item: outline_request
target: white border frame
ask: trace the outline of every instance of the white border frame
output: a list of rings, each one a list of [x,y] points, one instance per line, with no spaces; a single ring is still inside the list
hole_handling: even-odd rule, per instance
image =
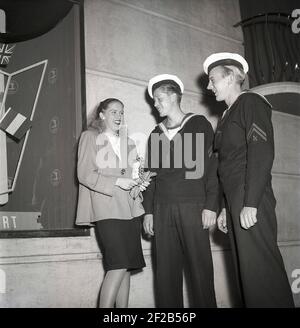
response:
[[[44,65],[39,84],[32,109],[30,117],[30,120],[33,121],[34,116],[42,84],[44,79],[46,69],[47,67],[48,61],[47,59],[42,61],[41,61],[21,69],[12,73],[8,73],[4,71],[0,70],[0,74],[4,74],[3,75],[8,77],[0,109],[0,113],[1,113],[5,114],[5,110],[2,108],[4,108],[7,96],[8,90],[9,85],[12,77],[16,75],[29,70],[33,68],[37,67],[41,65]],[[16,171],[14,176],[13,181],[12,187],[0,192],[0,195],[5,194],[7,194],[14,191],[16,184],[21,164],[25,150],[28,139],[30,132],[30,128],[26,133],[24,143],[23,143],[19,159],[17,165]]]

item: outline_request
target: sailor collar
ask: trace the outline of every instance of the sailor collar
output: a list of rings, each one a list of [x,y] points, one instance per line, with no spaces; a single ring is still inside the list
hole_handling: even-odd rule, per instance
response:
[[[163,122],[159,123],[158,125],[162,131],[166,136],[169,140],[172,140],[179,130],[181,130],[184,126],[190,119],[199,114],[189,113],[187,114],[186,114],[181,123],[181,124],[175,127],[168,129],[167,128]]]

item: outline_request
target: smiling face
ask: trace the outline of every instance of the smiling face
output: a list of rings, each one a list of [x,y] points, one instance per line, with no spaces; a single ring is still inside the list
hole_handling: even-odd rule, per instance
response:
[[[230,79],[230,75],[225,75],[224,72],[223,68],[221,66],[217,66],[212,69],[209,73],[209,83],[207,87],[208,90],[212,90],[212,91],[215,95],[217,101],[221,101],[225,100],[228,96],[229,91]]]
[[[105,128],[107,132],[117,133],[119,130],[122,123],[123,125],[124,119],[124,110],[123,106],[120,102],[116,101],[114,101],[110,103],[109,104],[105,110],[99,114],[101,119],[102,119],[105,124]]]
[[[165,92],[163,88],[159,86],[153,93],[153,95],[154,105],[158,112],[161,117],[168,116],[177,100],[176,99],[176,95],[175,93],[171,93]]]

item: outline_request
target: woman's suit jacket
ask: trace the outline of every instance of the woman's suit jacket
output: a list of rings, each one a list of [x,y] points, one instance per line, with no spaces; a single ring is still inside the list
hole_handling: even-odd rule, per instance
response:
[[[79,194],[76,221],[76,225],[93,225],[93,222],[104,219],[112,218],[121,219],[130,219],[144,214],[141,197],[135,199],[130,196],[129,191],[124,190],[115,185],[118,178],[132,178],[132,162],[136,160],[137,156],[136,146],[131,139],[127,139],[127,143],[128,147],[125,147],[128,159],[126,165],[122,164],[115,153],[107,136],[103,133],[97,131],[87,130],[82,133],[79,144],[77,172],[79,183]],[[101,162],[101,168],[96,164]]]

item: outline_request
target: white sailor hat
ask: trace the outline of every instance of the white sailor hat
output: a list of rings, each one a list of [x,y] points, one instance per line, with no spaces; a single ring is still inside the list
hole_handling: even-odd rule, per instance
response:
[[[173,84],[177,85],[182,93],[183,93],[184,89],[184,87],[183,83],[177,76],[169,74],[159,74],[161,75],[157,75],[150,79],[148,85],[148,92],[151,98],[153,98],[153,90],[157,88],[161,85],[167,82]]]
[[[237,67],[241,69],[246,73],[248,72],[249,68],[247,61],[240,55],[236,53],[220,52],[222,53],[215,53],[207,57],[203,64],[204,72],[209,75],[210,70],[215,67],[221,65],[232,65]]]

